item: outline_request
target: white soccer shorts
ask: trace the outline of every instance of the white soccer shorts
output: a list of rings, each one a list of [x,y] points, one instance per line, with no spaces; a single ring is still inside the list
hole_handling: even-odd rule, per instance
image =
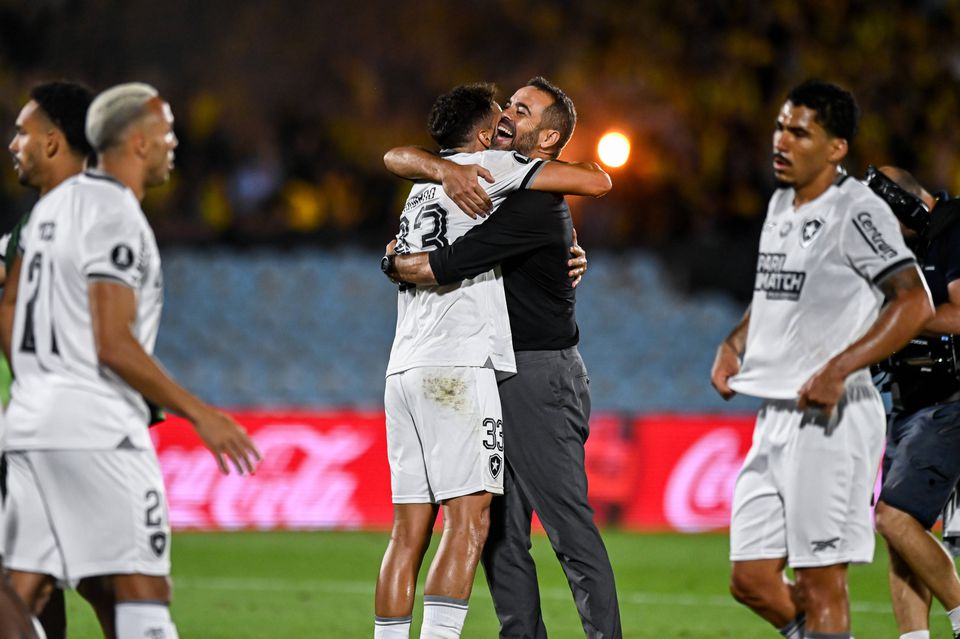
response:
[[[738,477],[734,493],[730,540],[732,561],[786,558],[793,568],[820,567],[845,563],[869,563],[873,557],[875,539],[871,507],[883,447],[885,414],[879,394],[871,387],[858,386],[847,390],[845,399],[826,423],[819,411],[800,412],[792,401],[768,401],[761,407],[755,427],[753,443]]]
[[[386,377],[385,405],[388,454],[394,503],[438,503],[448,499],[483,491],[495,494],[503,494],[504,457],[502,433],[502,412],[494,370],[476,367],[419,367]]]
[[[168,575],[170,570],[170,532],[165,492],[158,462],[154,450],[121,449],[117,450],[39,450],[8,452],[8,494],[4,519],[5,536],[4,561],[8,569],[52,575],[64,586],[74,587],[81,578],[98,575],[123,574]]]

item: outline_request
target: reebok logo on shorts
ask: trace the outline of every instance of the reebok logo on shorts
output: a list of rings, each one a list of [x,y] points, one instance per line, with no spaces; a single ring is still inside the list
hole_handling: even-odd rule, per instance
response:
[[[837,550],[837,544],[840,540],[839,536],[831,539],[820,541],[812,541],[812,551],[815,553],[824,551],[828,549]]]

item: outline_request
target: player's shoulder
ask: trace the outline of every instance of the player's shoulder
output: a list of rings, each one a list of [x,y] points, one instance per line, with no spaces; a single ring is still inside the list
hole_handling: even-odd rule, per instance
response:
[[[527,166],[532,167],[542,162],[542,160],[530,158],[516,151],[508,150],[487,149],[481,151],[466,153],[456,153],[443,156],[461,164],[478,164],[493,171],[500,170],[513,170]]]
[[[93,171],[86,171],[72,178],[74,188],[92,197],[105,201],[121,202],[129,200],[130,190],[117,179],[107,174]]]
[[[835,186],[837,202],[837,208],[845,217],[852,217],[862,213],[874,214],[893,217],[892,211],[884,200],[875,193],[864,183],[850,176],[844,176]]]
[[[75,177],[73,187],[73,195],[78,209],[82,211],[89,210],[98,210],[100,215],[111,215],[129,216],[135,219],[142,215],[139,203],[129,188],[111,176],[99,172],[87,171]]]

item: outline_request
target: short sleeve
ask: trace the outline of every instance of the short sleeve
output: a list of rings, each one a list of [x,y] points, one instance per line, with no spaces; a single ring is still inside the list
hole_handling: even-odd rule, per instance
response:
[[[90,224],[86,225],[80,239],[81,269],[85,278],[111,280],[138,289],[143,279],[145,267],[144,258],[144,237],[139,220],[139,212],[123,206],[119,202],[95,212]]]
[[[530,158],[513,151],[487,151],[482,154],[481,164],[493,174],[494,183],[489,183],[484,180],[480,180],[491,197],[508,194],[510,192],[525,188],[542,168],[545,164],[543,160]]]
[[[879,206],[872,206],[867,203],[856,203],[853,213],[848,216],[841,235],[842,251],[857,272],[877,285],[890,274],[916,262],[915,256],[906,246],[896,218],[890,210]]]

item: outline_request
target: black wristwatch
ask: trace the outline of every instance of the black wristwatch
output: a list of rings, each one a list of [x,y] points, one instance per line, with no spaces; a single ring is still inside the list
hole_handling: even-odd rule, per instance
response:
[[[383,256],[380,262],[380,267],[382,272],[389,276],[396,270],[394,268],[395,254],[388,254]]]

